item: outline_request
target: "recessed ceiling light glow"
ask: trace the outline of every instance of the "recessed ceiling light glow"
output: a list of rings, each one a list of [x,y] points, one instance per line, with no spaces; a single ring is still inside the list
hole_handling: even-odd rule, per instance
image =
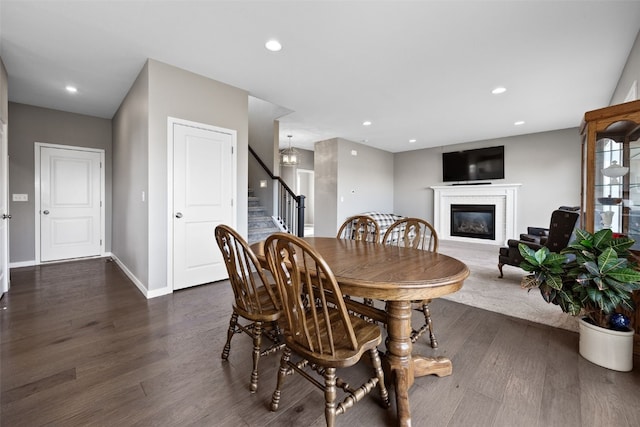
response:
[[[266,42],[265,47],[270,51],[276,52],[281,50],[282,49],[282,45],[276,40],[273,39]]]
[[[505,93],[507,89],[504,87],[496,87],[490,92],[493,94],[500,94]]]
[[[410,138],[409,143],[415,143],[416,141],[416,139],[411,139]]]
[[[525,124],[525,122],[523,121],[518,121],[514,122],[515,127],[516,126],[519,126]]]
[[[361,124],[364,126],[369,126],[373,123],[372,122],[367,120],[368,121],[365,121]]]
[[[69,85],[68,85],[64,88],[70,93],[77,93],[77,88],[73,86]]]

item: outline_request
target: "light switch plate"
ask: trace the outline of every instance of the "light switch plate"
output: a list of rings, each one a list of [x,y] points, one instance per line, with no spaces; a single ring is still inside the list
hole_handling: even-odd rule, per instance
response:
[[[28,194],[12,194],[12,201],[17,202],[21,201],[24,202],[28,201]]]

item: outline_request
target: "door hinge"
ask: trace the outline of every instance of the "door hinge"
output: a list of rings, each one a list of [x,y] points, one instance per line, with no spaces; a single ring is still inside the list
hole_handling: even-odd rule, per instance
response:
[[[234,147],[231,147],[231,153],[234,154]]]
[[[234,199],[231,199],[231,207],[235,206],[234,205],[233,202],[234,204]]]
[[[100,241],[100,245],[101,247],[103,243],[101,242],[103,242],[101,238]]]
[[[102,207],[102,201],[100,201],[100,207]]]
[[[100,162],[100,168],[102,168],[102,162]]]

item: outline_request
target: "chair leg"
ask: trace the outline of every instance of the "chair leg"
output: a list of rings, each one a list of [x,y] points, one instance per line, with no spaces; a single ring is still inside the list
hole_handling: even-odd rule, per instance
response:
[[[324,372],[325,386],[324,394],[325,398],[325,413],[326,423],[327,427],[334,427],[335,423],[336,411],[336,399],[337,395],[336,382],[336,368],[326,368]]]
[[[430,314],[429,304],[423,304],[422,306],[422,310],[424,315],[425,321],[428,327],[430,338],[431,343],[431,347],[435,349],[435,348],[439,347],[434,333],[432,321]]]
[[[255,322],[253,330],[253,369],[251,375],[250,386],[250,390],[253,394],[257,391],[258,385],[258,366],[260,355],[261,344],[262,330],[262,322]]]
[[[371,361],[378,381],[378,386],[383,405],[386,409],[390,407],[390,401],[388,391],[385,384],[384,377],[384,373],[382,367],[380,356],[376,347],[370,350]]]
[[[281,389],[288,370],[288,364],[290,360],[291,354],[291,349],[285,346],[281,360],[280,367],[278,372],[277,383],[276,388],[272,396],[272,400],[270,410],[273,411],[277,411],[281,395]]]
[[[500,273],[500,274],[499,278],[503,278],[503,273],[502,268],[504,264],[503,263],[499,263],[498,266]]]
[[[228,360],[228,358],[230,351],[231,340],[235,333],[238,319],[238,314],[234,311],[231,316],[228,331],[226,344],[225,345],[221,357],[224,360]]]

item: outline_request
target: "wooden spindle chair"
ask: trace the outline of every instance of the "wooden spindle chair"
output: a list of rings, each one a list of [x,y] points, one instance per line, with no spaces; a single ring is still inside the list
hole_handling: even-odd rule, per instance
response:
[[[384,406],[388,408],[390,404],[377,347],[381,342],[381,332],[378,326],[348,313],[338,284],[330,268],[318,253],[304,240],[286,233],[275,233],[266,239],[265,250],[268,266],[276,280],[279,296],[283,304],[283,323],[285,345],[278,374],[277,385],[272,397],[271,411],[277,410],[285,377],[296,372],[324,391],[326,425],[332,427],[335,423],[335,417],[345,412],[377,386]],[[337,369],[355,365],[365,352],[369,353],[375,375],[355,389],[335,374]],[[342,401],[336,402],[339,388],[347,394]],[[317,379],[313,372],[324,376],[324,384]],[[334,295],[333,301],[328,303],[326,295]],[[293,362],[292,353],[302,359]]]
[[[379,243],[380,232],[378,224],[373,218],[365,215],[356,215],[346,219],[341,226],[337,234],[337,238],[343,239],[358,240]]]
[[[430,223],[424,220],[417,218],[405,218],[395,222],[388,228],[383,237],[382,243],[388,245],[411,248],[434,252],[437,252],[438,246],[438,237],[436,231]],[[423,325],[417,329],[413,329],[411,339],[414,344],[424,332],[429,330],[430,342],[432,348],[437,348],[438,345],[433,328],[429,307],[431,300],[424,300],[422,301],[413,301],[416,309],[422,312],[425,320]]]
[[[281,306],[274,284],[270,284],[259,262],[246,241],[234,230],[230,227],[225,225],[218,225],[215,230],[216,241],[222,253],[229,276],[229,280],[234,294],[234,304],[227,335],[227,340],[221,355],[223,360],[228,360],[232,338],[235,334],[244,332],[253,338],[253,365],[250,382],[250,392],[256,392],[258,387],[258,365],[260,357],[273,353],[284,347],[284,343],[280,338],[280,330],[277,322],[281,315]],[[262,335],[267,337],[272,343],[267,349],[262,349]],[[239,316],[251,322],[242,326],[238,321]]]
[[[380,238],[380,231],[378,223],[371,217],[366,215],[355,215],[346,219],[341,226],[337,234],[337,238],[378,243]],[[364,298],[362,303],[368,306],[373,306],[373,300],[368,298]]]

